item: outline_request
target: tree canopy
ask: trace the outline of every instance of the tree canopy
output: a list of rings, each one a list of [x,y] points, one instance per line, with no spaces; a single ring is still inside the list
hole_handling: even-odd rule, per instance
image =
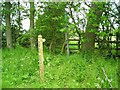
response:
[[[60,52],[63,45],[65,41],[65,33],[69,33],[69,37],[76,37],[76,35],[79,39],[79,43],[81,44],[79,50],[87,51],[85,50],[90,50],[90,51],[95,48],[95,41],[98,40],[98,41],[103,40],[97,45],[102,48],[104,48],[106,44],[110,47],[111,47],[110,43],[106,43],[111,37],[111,35],[116,35],[117,33],[119,34],[120,23],[119,22],[120,13],[119,6],[114,2],[93,2],[95,1],[89,2],[86,1],[82,2],[81,1],[75,2],[34,2],[16,2],[13,1],[9,2],[3,2],[2,9],[2,37],[3,47],[7,47],[11,48],[12,46],[15,47],[16,45],[20,45],[26,47],[32,46],[30,48],[38,46],[37,45],[37,37],[40,33],[41,34],[46,38],[47,42],[45,42],[45,46],[48,48],[51,53]],[[30,30],[24,30],[22,26],[22,21],[27,18],[31,19],[30,20]],[[119,38],[119,35],[118,37],[115,38]]]

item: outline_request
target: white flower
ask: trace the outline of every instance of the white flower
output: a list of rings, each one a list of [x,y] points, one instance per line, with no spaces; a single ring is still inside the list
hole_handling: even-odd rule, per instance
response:
[[[99,78],[98,76],[97,80],[101,80],[100,76]]]
[[[110,82],[112,82],[112,79],[107,80]]]
[[[104,80],[101,80],[101,83],[104,83]]]
[[[48,66],[50,66],[50,63],[48,63]]]
[[[101,87],[99,83],[95,83],[95,85],[97,88],[101,88]]]

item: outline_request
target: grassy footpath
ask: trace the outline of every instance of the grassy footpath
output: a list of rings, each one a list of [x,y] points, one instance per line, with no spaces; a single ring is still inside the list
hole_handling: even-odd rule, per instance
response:
[[[113,60],[114,59],[109,59],[105,60],[104,57],[101,57],[97,55],[91,56],[87,58],[88,59],[82,57],[82,55],[78,54],[74,54],[69,57],[69,58],[64,55],[50,55],[50,54],[46,52],[44,56],[45,58],[45,63],[44,61],[45,67],[45,82],[41,84],[40,82],[39,73],[39,69],[38,54],[37,50],[31,50],[24,48],[19,47],[16,49],[7,50],[9,49],[3,49],[2,56],[3,60],[2,64],[3,63],[2,83],[2,87],[5,88],[11,88],[11,87],[15,88],[19,87],[17,88],[54,88],[108,88],[110,87],[108,82],[102,70],[102,66],[103,67],[106,73],[113,88],[117,88],[118,87],[118,83],[117,81],[118,77],[117,76],[118,66],[118,62]]]

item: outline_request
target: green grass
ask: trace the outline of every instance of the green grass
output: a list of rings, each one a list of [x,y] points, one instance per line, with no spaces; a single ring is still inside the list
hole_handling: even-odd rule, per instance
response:
[[[2,49],[0,49],[0,72],[3,72],[1,71],[2,67]],[[0,73],[0,90],[2,87],[2,73]]]
[[[117,88],[118,86],[118,81],[117,83],[118,76],[117,78],[118,65],[118,61],[116,61],[112,59],[106,59],[105,61],[105,58],[98,55],[92,55],[89,57],[83,57],[83,55],[79,54],[73,54],[69,57],[68,57],[65,55],[52,55],[47,52],[44,53],[45,60],[44,65],[45,63],[45,81],[44,83],[40,83],[39,70],[38,54],[37,50],[32,50],[24,48],[18,47],[19,48],[8,50],[10,49],[3,49],[2,55],[3,61],[2,60],[3,65],[2,80],[2,87],[5,88],[108,88],[110,87],[108,82],[105,77],[102,70],[102,68],[103,66],[105,70],[108,77],[111,81],[110,83],[111,83],[113,88]]]

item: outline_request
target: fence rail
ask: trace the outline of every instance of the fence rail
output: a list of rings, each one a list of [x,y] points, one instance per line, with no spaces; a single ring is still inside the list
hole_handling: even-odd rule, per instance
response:
[[[70,41],[79,41],[79,39],[67,39]]]
[[[80,50],[81,45],[81,43],[78,43],[79,41],[79,39],[74,38],[72,39],[73,38],[68,38],[69,49],[69,52],[76,52]],[[120,49],[119,45],[120,47],[119,43],[120,45],[120,40],[112,41],[110,41],[106,40],[108,41],[99,40],[95,40],[95,43],[103,43],[101,42],[107,43],[116,44],[116,48],[108,48],[111,50],[116,50],[116,52],[120,51]],[[77,43],[69,43],[71,41],[76,41],[74,42],[78,41]],[[71,48],[70,46],[75,46],[79,48],[73,48],[75,47]],[[95,49],[99,49],[99,47],[95,47]],[[120,55],[118,55],[115,57],[119,56],[120,56]],[[79,45],[80,47],[78,47]],[[117,52],[117,54],[118,54],[118,53]]]
[[[120,43],[120,41],[107,41],[104,42],[110,43]],[[98,40],[94,42],[103,42],[105,41],[98,41]]]

